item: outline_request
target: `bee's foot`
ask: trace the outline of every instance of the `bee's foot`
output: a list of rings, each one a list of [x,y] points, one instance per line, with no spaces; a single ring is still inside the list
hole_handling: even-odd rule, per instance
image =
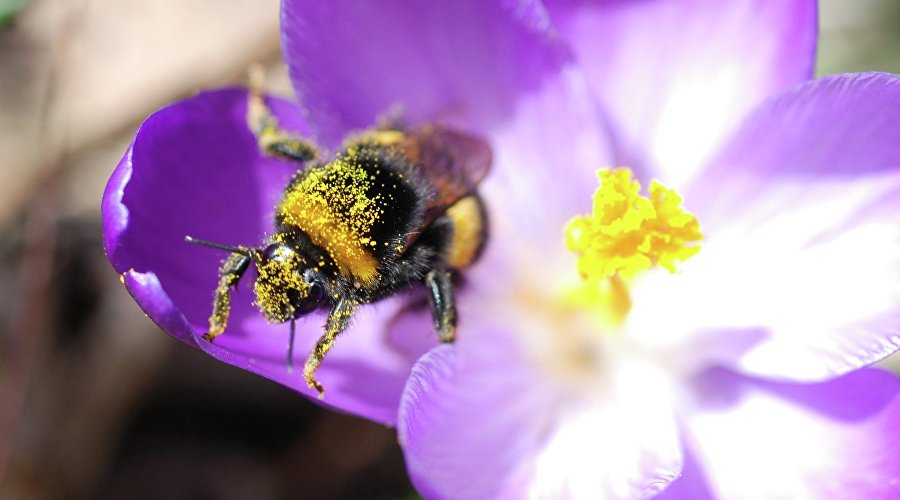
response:
[[[209,342],[213,342],[211,341],[217,336],[209,332],[205,333],[202,336],[203,339]]]
[[[318,400],[324,400],[324,396],[325,390],[321,383],[320,383],[312,377],[312,374],[306,374],[305,377],[307,383],[309,387],[315,389],[318,393]]]
[[[439,330],[439,334],[440,342],[447,344],[454,343],[456,339],[456,329],[453,327],[446,327]]]

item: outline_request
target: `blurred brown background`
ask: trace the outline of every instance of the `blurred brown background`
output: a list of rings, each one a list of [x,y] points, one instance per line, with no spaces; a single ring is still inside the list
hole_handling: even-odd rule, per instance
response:
[[[288,96],[292,93],[278,55],[278,0],[0,0],[0,495],[2,499],[160,498],[213,499],[286,498],[413,498],[393,431],[366,421],[325,411],[283,387],[215,361],[171,340],[151,323],[132,301],[105,260],[100,239],[99,203],[105,183],[142,119],[160,106],[204,88],[243,82],[250,63],[266,63],[270,90]],[[819,73],[871,70],[900,72],[900,3],[895,0],[822,0]]]

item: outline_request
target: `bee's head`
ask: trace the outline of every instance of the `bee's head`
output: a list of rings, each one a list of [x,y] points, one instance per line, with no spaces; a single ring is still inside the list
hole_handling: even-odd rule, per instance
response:
[[[317,308],[322,302],[326,295],[325,285],[313,268],[310,259],[287,244],[280,242],[274,242],[261,251],[256,252],[254,259],[259,275],[254,286],[256,299],[255,304],[269,321],[281,323],[309,313]]]

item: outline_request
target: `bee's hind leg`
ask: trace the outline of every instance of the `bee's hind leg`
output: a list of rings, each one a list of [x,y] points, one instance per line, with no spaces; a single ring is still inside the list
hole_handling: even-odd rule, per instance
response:
[[[257,66],[251,69],[250,75],[247,120],[248,126],[256,138],[259,149],[266,155],[302,162],[314,162],[319,156],[319,152],[314,143],[298,135],[291,133],[280,128],[277,120],[265,102],[263,92],[263,69]]]
[[[454,291],[451,272],[443,269],[436,269],[429,272],[425,278],[425,284],[429,292],[429,296],[432,309],[434,324],[441,341],[445,343],[455,342],[457,319]]]
[[[326,323],[326,332],[322,335],[309,355],[304,366],[304,377],[308,385],[318,391],[319,400],[324,398],[324,387],[314,377],[315,372],[328,352],[332,347],[336,336],[345,330],[359,305],[351,299],[341,298],[330,313]]]

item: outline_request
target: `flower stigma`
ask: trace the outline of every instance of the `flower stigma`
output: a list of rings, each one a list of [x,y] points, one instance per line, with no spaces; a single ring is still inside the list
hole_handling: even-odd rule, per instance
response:
[[[641,186],[629,168],[598,169],[599,186],[593,195],[593,206],[591,215],[573,217],[564,228],[567,247],[578,255],[577,265],[582,284],[566,298],[573,304],[597,312],[605,326],[618,327],[624,322],[631,308],[630,281],[643,272],[659,266],[672,273],[677,272],[677,266],[699,252],[699,243],[703,238],[697,217],[681,208],[682,198],[678,193],[655,180],[650,183],[648,195],[641,195]]]

